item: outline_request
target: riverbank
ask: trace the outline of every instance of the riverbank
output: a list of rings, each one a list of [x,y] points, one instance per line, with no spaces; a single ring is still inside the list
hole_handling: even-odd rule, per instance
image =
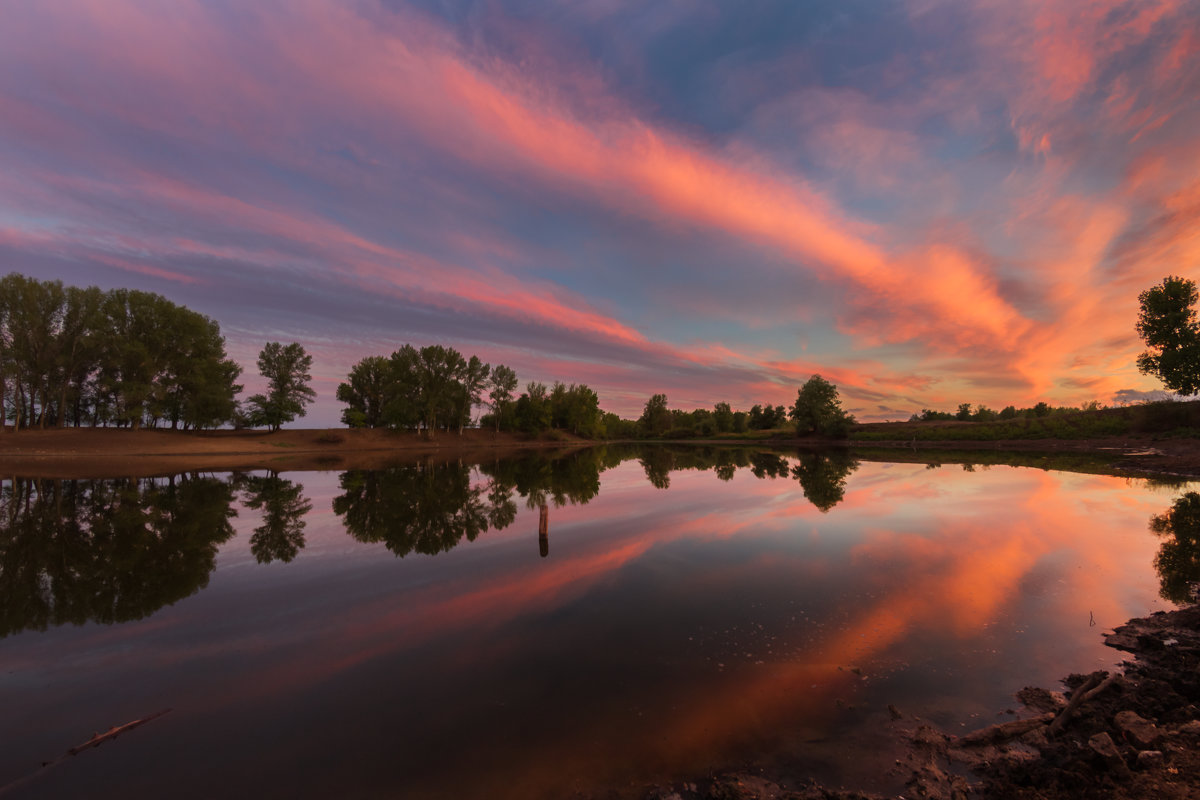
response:
[[[0,435],[0,474],[47,478],[140,477],[186,471],[347,469],[381,467],[400,459],[426,458],[479,460],[529,450],[585,447],[603,443],[555,432],[539,437],[474,429],[427,438],[421,434],[377,429],[284,429],[276,432],[227,430],[198,432],[96,428],[60,428],[14,432],[10,428]],[[1005,463],[1044,468],[1136,476],[1200,477],[1200,439],[1133,436],[1090,439],[982,440],[831,440],[777,435],[770,438],[669,440],[663,444],[741,446],[781,448],[848,447],[865,460],[884,460],[972,464]]]
[[[1134,656],[1115,671],[1071,675],[1063,680],[1066,692],[1028,686],[1016,695],[1025,710],[1016,718],[960,736],[945,734],[889,705],[891,737],[902,744],[903,756],[896,760],[896,771],[907,777],[904,796],[943,800],[1179,800],[1196,797],[1200,786],[1200,606],[1134,619],[1105,636],[1105,644]],[[647,796],[663,800],[883,800],[883,796],[804,783],[801,779],[743,771],[651,788]]]
[[[284,429],[276,432],[223,430],[202,432],[100,428],[61,428],[13,432],[11,427],[0,436],[0,474],[47,478],[142,477],[192,471],[305,470],[323,469],[380,468],[400,459],[427,458],[477,460],[526,451],[590,446],[593,442],[564,435],[542,438],[474,429],[427,438],[420,434],[374,429]]]

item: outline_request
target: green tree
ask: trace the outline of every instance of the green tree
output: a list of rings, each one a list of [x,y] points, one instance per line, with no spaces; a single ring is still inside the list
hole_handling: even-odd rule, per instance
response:
[[[713,421],[717,432],[724,433],[731,432],[734,428],[734,414],[729,403],[721,402],[715,405],[713,411]]]
[[[1139,371],[1159,378],[1168,389],[1183,395],[1193,395],[1200,392],[1200,326],[1197,322],[1195,307],[1198,297],[1195,281],[1175,276],[1168,276],[1161,283],[1139,294],[1140,312],[1135,328],[1149,349],[1138,356],[1137,363]]]
[[[668,402],[666,394],[653,394],[645,404],[643,413],[638,423],[643,435],[650,437],[662,436],[671,426],[672,418],[667,406]]]
[[[539,382],[531,382],[526,386],[526,391],[517,400],[515,411],[516,423],[519,429],[528,433],[536,433],[547,430],[552,426],[552,414],[547,387]]]
[[[504,365],[498,365],[492,369],[488,385],[489,391],[489,404],[491,408],[496,432],[500,430],[502,423],[513,399],[513,393],[518,385],[518,378],[514,370]]]
[[[816,434],[839,438],[846,438],[855,419],[842,409],[836,386],[817,375],[813,375],[798,391],[797,399],[791,410],[790,416],[796,423],[796,430],[798,435]]]
[[[955,419],[958,421],[970,421],[972,416],[971,403],[963,403],[959,405],[955,414]]]
[[[385,405],[394,378],[390,359],[380,356],[369,356],[362,359],[353,366],[345,382],[339,384],[336,391],[336,398],[347,405],[341,416],[342,422],[350,427],[364,427],[373,428],[383,426]]]
[[[312,358],[298,342],[285,345],[277,342],[268,342],[260,353],[257,363],[261,374],[268,382],[268,394],[256,394],[249,398],[252,424],[260,424],[269,427],[271,431],[278,431],[282,424],[306,415],[306,406],[315,399],[317,393],[310,387]]]

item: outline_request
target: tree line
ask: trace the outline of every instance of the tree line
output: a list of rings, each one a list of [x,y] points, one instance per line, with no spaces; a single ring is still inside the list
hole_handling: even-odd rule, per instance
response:
[[[12,273],[0,278],[0,417],[15,428],[81,426],[156,427],[169,424],[172,429],[208,429],[226,424],[277,427],[303,413],[316,394],[308,386],[311,359],[299,344],[267,343],[257,361],[269,390],[239,402],[241,366],[227,356],[218,322],[154,293],[125,289],[80,288]]]
[[[733,410],[729,403],[719,402],[711,409],[698,409],[691,411],[669,408],[666,394],[655,394],[646,403],[641,416],[637,421],[614,420],[607,425],[610,437],[662,439],[675,439],[712,436],[720,434],[783,429],[791,421],[797,436],[821,436],[833,438],[846,438],[856,419],[842,408],[836,386],[819,375],[813,375],[797,392],[797,398],[791,406],[756,404],[748,411]]]
[[[343,423],[351,427],[419,430],[432,434],[441,431],[460,432],[471,423],[475,407],[486,406],[490,410],[479,419],[479,427],[500,431],[535,433],[556,429],[589,438],[601,438],[605,432],[597,393],[585,385],[555,382],[551,388],[540,382],[530,382],[521,394],[515,395],[519,382],[515,370],[501,364],[493,367],[472,354],[469,358],[450,346],[434,345],[419,348],[406,344],[388,356],[368,356],[357,362],[337,389],[337,398],[346,405],[341,417]]]

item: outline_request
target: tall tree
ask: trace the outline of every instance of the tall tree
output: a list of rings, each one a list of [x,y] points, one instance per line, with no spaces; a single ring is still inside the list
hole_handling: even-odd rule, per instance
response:
[[[419,403],[422,422],[427,433],[431,435],[437,430],[439,420],[447,424],[453,423],[456,409],[462,402],[460,394],[462,377],[467,367],[467,362],[457,350],[439,345],[432,345],[420,349],[417,370],[420,388]]]
[[[652,395],[645,404],[642,416],[639,420],[639,425],[644,435],[651,437],[661,435],[669,429],[671,422],[671,416],[667,406],[667,396],[661,393]]]
[[[489,397],[496,430],[499,431],[504,414],[513,398],[513,393],[518,385],[518,378],[514,370],[504,365],[497,365],[491,372],[489,384]]]
[[[277,342],[268,342],[260,353],[257,361],[261,375],[269,381],[267,395],[257,394],[249,398],[252,423],[266,425],[273,431],[278,431],[282,424],[306,415],[306,406],[315,399],[317,393],[310,387],[312,358],[299,343],[294,342],[285,346]]]
[[[797,433],[801,435],[815,434],[844,438],[848,435],[850,426],[854,423],[854,418],[841,408],[836,386],[817,375],[813,375],[798,391],[797,399],[790,412],[791,418],[796,421]]]
[[[1168,276],[1161,283],[1139,294],[1140,312],[1135,328],[1150,349],[1138,356],[1137,365],[1142,373],[1156,376],[1171,390],[1184,395],[1193,395],[1200,392],[1200,331],[1195,308],[1198,297],[1195,281],[1175,276]]]
[[[342,413],[342,422],[351,427],[378,427],[384,424],[384,408],[394,376],[389,359],[381,356],[367,356],[354,365],[349,373],[347,382],[339,384],[336,395],[338,400],[349,405]]]

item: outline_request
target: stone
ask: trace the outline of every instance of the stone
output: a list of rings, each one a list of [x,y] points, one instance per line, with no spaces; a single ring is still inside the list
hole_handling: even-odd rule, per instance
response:
[[[1121,760],[1120,753],[1110,735],[1106,731],[1090,737],[1088,744],[1091,749],[1107,761]]]
[[[1128,742],[1142,750],[1149,749],[1160,738],[1160,733],[1155,725],[1131,710],[1124,710],[1115,715],[1114,724]]]
[[[1138,753],[1137,764],[1140,769],[1151,770],[1160,768],[1164,762],[1164,755],[1162,751],[1154,750],[1145,750]]]
[[[1102,732],[1091,737],[1088,742],[1088,747],[1102,759],[1110,773],[1119,778],[1124,779],[1130,777],[1131,773],[1128,766],[1122,757],[1116,744],[1107,732]]]

